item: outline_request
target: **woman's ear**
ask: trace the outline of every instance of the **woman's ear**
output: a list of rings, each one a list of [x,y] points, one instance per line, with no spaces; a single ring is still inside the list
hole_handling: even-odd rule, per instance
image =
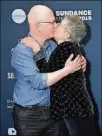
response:
[[[67,34],[67,39],[70,39],[71,35],[68,31]]]
[[[64,35],[64,39],[66,40],[70,39],[70,35],[71,36],[69,32],[65,32]]]

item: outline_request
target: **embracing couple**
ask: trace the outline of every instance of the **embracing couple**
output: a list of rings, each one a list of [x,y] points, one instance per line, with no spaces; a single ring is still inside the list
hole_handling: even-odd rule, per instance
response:
[[[79,43],[82,40],[86,33],[85,23],[77,16],[65,16],[62,22],[56,23],[55,17],[53,11],[49,8],[43,5],[34,5],[30,10],[28,16],[29,32],[28,36],[22,39],[16,46],[12,54],[11,63],[15,70],[16,76],[16,84],[14,88],[13,98],[15,103],[13,109],[12,114],[14,122],[14,127],[17,131],[17,136],[95,136],[94,117],[94,112],[93,105],[87,90],[86,86],[86,82],[85,78],[84,73],[86,69],[86,60],[81,54]],[[54,37],[55,41],[50,39]],[[64,128],[66,132],[64,134]]]

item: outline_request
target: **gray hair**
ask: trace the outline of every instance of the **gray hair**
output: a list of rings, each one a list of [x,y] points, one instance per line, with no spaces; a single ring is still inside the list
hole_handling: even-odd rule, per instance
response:
[[[82,40],[86,33],[86,28],[85,24],[79,16],[75,15],[69,15],[65,16],[63,20],[68,28],[66,27],[66,28],[70,34],[70,40],[74,42],[80,42]]]

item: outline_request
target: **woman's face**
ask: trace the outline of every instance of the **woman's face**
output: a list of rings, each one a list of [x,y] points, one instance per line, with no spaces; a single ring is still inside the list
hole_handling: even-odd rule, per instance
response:
[[[59,22],[61,23],[57,23],[57,27],[55,28],[54,37],[56,40],[65,40],[63,39],[67,38],[68,34],[67,36],[68,32],[65,25],[64,21]]]

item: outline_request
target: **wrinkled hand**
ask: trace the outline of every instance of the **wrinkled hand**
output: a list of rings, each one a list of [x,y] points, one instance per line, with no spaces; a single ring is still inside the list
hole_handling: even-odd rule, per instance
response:
[[[36,52],[40,50],[40,47],[38,43],[31,37],[26,37],[23,39],[21,39],[20,43],[22,43],[32,48],[34,53],[35,52]]]
[[[86,65],[87,63],[85,58],[83,57],[85,56],[81,56],[81,68],[84,73],[86,70]]]
[[[65,68],[67,72],[68,70],[70,73],[74,73],[74,72],[79,70],[80,68],[81,70],[81,57],[78,55],[72,62],[72,59],[74,55],[72,53],[67,60],[65,64]]]
[[[32,37],[26,37],[22,39],[21,39],[20,43],[22,43],[30,47],[32,47],[32,46],[34,42],[32,39]]]

